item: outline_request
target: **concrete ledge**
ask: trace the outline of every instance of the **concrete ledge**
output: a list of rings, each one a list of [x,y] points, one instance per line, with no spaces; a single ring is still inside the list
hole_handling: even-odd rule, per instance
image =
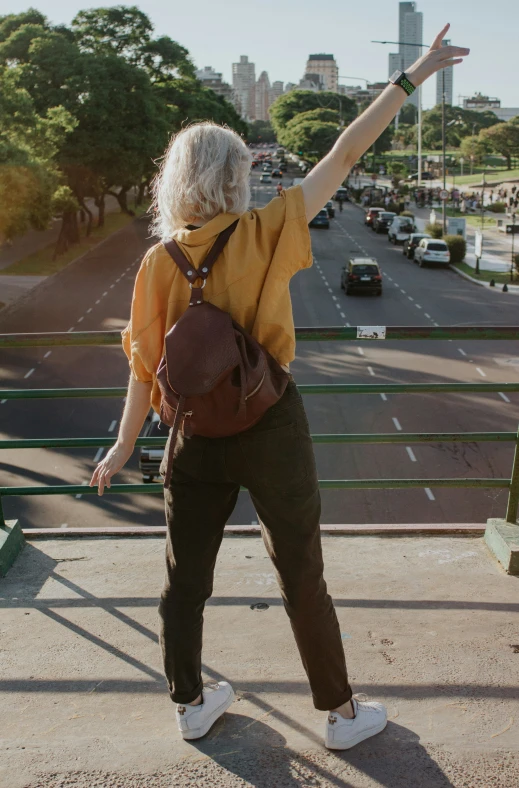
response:
[[[416,535],[454,535],[483,536],[485,532],[485,526],[478,523],[456,523],[452,524],[434,523],[432,524],[327,524],[321,526],[321,534],[326,535],[386,535],[390,536],[399,535],[411,536]],[[27,540],[63,537],[83,537],[87,538],[98,537],[154,537],[166,535],[166,526],[152,527],[148,528],[137,526],[135,527],[84,528],[44,528],[24,529],[23,533]],[[228,525],[225,529],[225,536],[240,535],[258,536],[261,532],[259,525]]]
[[[485,542],[492,553],[502,565],[508,574],[519,575],[519,525],[508,523],[504,520],[500,519],[489,519],[487,522],[487,527],[485,531]]]
[[[10,568],[25,545],[25,539],[21,528],[17,520],[6,521],[5,526],[0,528],[0,577],[5,576]]]

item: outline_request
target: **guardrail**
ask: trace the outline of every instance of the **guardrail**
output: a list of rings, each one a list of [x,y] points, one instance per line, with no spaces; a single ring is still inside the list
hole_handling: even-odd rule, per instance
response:
[[[514,458],[510,478],[480,478],[319,480],[320,489],[386,489],[430,487],[500,488],[509,490],[506,515],[507,523],[516,523],[519,503],[519,432],[415,433],[379,434],[334,434],[312,435],[313,442],[321,444],[339,443],[360,444],[470,442],[515,442]],[[519,340],[519,327],[408,327],[360,326],[349,327],[298,328],[295,335],[298,341],[321,341],[441,340],[457,339],[474,340]],[[323,384],[305,384],[297,386],[302,394],[335,394],[416,393],[519,392],[519,383],[509,383]],[[18,334],[0,334],[0,349],[59,346],[97,346],[120,345],[121,337],[118,331]],[[127,387],[96,388],[24,389],[0,390],[0,399],[33,399],[89,397],[125,397]],[[105,447],[114,445],[116,438],[64,438],[0,440],[0,449],[28,448],[70,448]],[[97,494],[97,488],[80,485],[48,485],[46,486],[0,487],[0,528],[4,523],[1,498],[9,496],[69,494]],[[152,484],[113,484],[106,490],[106,494],[135,493],[162,493],[162,483]],[[166,442],[166,437],[137,438],[136,445],[163,447]]]

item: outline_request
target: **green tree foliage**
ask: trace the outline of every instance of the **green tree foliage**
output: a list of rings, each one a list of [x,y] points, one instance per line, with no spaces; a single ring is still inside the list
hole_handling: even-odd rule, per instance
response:
[[[328,153],[340,134],[336,122],[325,122],[317,120],[303,120],[293,126],[290,130],[286,129],[282,139],[282,144],[292,150],[297,151],[301,151],[309,161],[317,162]]]
[[[466,161],[470,161],[472,156],[474,159],[474,164],[481,164],[485,155],[489,153],[491,149],[491,144],[479,135],[475,136],[470,135],[461,141],[459,153]]]
[[[342,118],[346,126],[357,116],[357,107],[353,100],[329,91],[317,92],[297,90],[279,96],[269,109],[271,122],[278,138],[281,131],[295,115],[312,110],[327,109],[338,110],[342,105]]]
[[[480,137],[484,142],[489,144],[492,150],[501,155],[506,159],[508,169],[511,169],[513,156],[519,156],[519,123],[514,120],[507,122],[499,123],[491,128],[485,129],[480,132]]]
[[[447,105],[445,109],[446,124],[455,121],[453,125],[446,127],[446,142],[449,147],[459,147],[461,141],[464,137],[472,135],[473,129],[476,134],[482,129],[489,128],[499,122],[495,114],[489,111],[477,112]],[[422,138],[424,147],[433,150],[442,148],[442,108],[440,104],[432,109],[423,113],[422,124]]]
[[[418,117],[417,107],[413,104],[409,102],[405,104],[401,109],[399,115],[399,127],[401,123],[402,124],[414,126],[417,123]]]
[[[269,121],[255,120],[249,124],[249,130],[247,136],[248,142],[253,144],[262,143],[276,143],[276,136],[271,124]]]
[[[406,167],[403,163],[397,161],[393,161],[389,166],[389,173],[392,177],[392,183],[395,188],[399,185],[400,181],[404,179],[407,175],[408,171]]]

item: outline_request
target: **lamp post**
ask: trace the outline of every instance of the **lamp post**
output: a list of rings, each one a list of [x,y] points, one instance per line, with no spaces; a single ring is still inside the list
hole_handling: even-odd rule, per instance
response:
[[[512,238],[511,257],[510,280],[513,283],[514,279],[515,255],[514,253],[515,245],[514,241],[515,239],[515,230],[516,214],[514,211],[512,214]]]
[[[485,175],[486,177],[486,170],[484,170],[483,175],[482,187],[481,204],[481,229],[483,232],[484,226],[484,202],[486,182]]]
[[[417,87],[417,93],[418,99],[417,103],[418,107],[417,130],[417,149],[418,167],[417,186],[421,186],[422,176],[422,87],[421,85]],[[420,44],[408,42],[394,41],[372,41],[372,43],[387,44],[393,44],[418,47],[419,51],[419,56],[421,56],[423,46],[428,47],[428,45],[421,43]]]

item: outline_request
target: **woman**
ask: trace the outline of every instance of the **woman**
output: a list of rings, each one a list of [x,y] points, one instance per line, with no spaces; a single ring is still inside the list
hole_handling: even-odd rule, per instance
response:
[[[320,499],[311,440],[302,401],[292,379],[282,397],[253,428],[232,437],[212,439],[196,436],[184,441],[175,459],[170,485],[164,490],[168,532],[166,554],[167,574],[159,608],[164,666],[180,732],[184,739],[201,738],[235,698],[231,686],[223,681],[204,688],[201,675],[203,605],[212,593],[213,571],[226,522],[233,511],[241,484],[248,489],[262,524],[263,539],[277,572],[283,599],[308,678],[315,708],[329,712],[325,727],[325,746],[344,750],[381,731],[386,726],[386,711],[380,703],[365,703],[352,697],[337,617],[324,580],[319,521]],[[372,145],[406,101],[407,92],[400,84],[390,84],[369,109],[345,130],[328,155],[308,175],[301,185],[282,192],[263,208],[248,211],[251,155],[236,133],[212,124],[195,124],[173,138],[155,185],[155,232],[164,243],[173,236],[195,267],[199,267],[217,235],[239,218],[238,224],[207,280],[205,299],[228,312],[287,369],[294,356],[295,340],[289,292],[290,277],[312,263],[308,224],[344,181],[356,161]],[[116,444],[96,467],[90,485],[97,484],[99,496],[131,456],[150,406],[159,411],[160,397],[155,374],[162,356],[164,336],[186,310],[189,300],[189,286],[160,242],[147,252],[136,277],[130,322],[123,333],[123,346],[131,367],[127,399]],[[440,46],[449,25],[436,38],[429,52],[408,69],[406,77],[415,87],[442,68],[459,63],[470,50]]]

